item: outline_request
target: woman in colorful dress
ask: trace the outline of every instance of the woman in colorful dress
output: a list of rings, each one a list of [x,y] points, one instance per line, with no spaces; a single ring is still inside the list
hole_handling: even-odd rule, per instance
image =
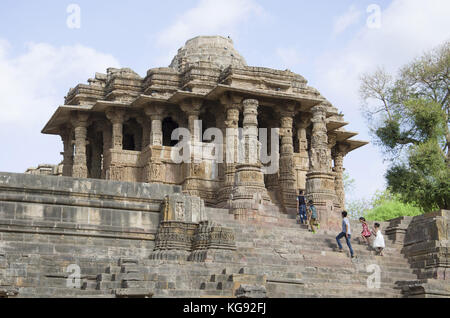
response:
[[[369,229],[369,227],[364,217],[361,217],[359,220],[362,225],[363,230],[361,234],[362,238],[367,242],[368,246],[372,245],[370,243],[371,232]]]

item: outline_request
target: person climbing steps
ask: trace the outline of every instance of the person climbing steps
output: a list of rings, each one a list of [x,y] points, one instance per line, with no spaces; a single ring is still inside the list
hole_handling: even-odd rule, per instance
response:
[[[339,248],[339,252],[343,252],[343,248],[342,245],[340,241],[343,237],[345,237],[347,245],[349,248],[351,254],[351,258],[355,258],[354,252],[351,245],[351,229],[349,220],[347,217],[348,213],[344,210],[342,213],[343,222],[342,220],[342,231],[336,238],[337,243]]]

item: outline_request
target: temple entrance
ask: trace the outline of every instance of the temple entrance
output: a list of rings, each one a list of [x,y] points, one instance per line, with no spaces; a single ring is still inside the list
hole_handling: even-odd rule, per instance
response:
[[[163,138],[163,146],[172,147],[176,146],[177,145],[179,141],[175,140],[172,140],[172,133],[175,129],[179,128],[179,124],[172,119],[171,117],[168,117],[163,120],[162,124]]]
[[[140,124],[133,118],[124,123],[123,130],[123,150],[136,151],[141,151],[142,147],[142,128]]]
[[[206,108],[204,112],[200,114],[199,119],[201,121],[202,125],[202,141],[205,143],[209,143],[213,141],[214,140],[203,140],[203,136],[204,136],[206,131],[210,128],[217,128],[216,117],[211,111],[210,108]]]
[[[265,144],[267,151],[267,155],[271,156],[270,155],[272,150],[271,143],[271,128],[278,128],[277,120],[277,116],[274,111],[273,108],[261,105],[260,104],[258,112],[258,124],[259,128],[263,128],[267,129],[267,139]],[[271,175],[265,174],[264,177],[264,181],[266,188],[270,191],[274,191],[278,189],[278,173],[270,174]],[[274,196],[271,201],[278,201]],[[261,143],[261,135],[259,139]]]

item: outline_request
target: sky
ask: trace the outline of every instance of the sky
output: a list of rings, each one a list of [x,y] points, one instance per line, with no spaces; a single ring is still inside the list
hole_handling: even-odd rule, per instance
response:
[[[2,0],[0,4],[0,171],[22,172],[41,163],[61,163],[62,142],[59,137],[44,135],[40,132],[57,107],[64,103],[64,97],[71,88],[92,78],[96,72],[105,73],[108,67],[129,67],[144,77],[149,68],[167,66],[177,51],[188,39],[200,35],[214,35],[231,36],[236,48],[246,60],[248,65],[290,70],[302,75],[345,115],[348,130],[358,132],[357,139],[371,141],[368,126],[360,111],[361,102],[358,93],[360,75],[375,70],[379,65],[394,74],[400,67],[425,52],[450,39],[450,1],[446,0],[350,0],[320,0],[314,1],[284,0],[150,0],[106,1]],[[344,163],[346,170],[355,181],[355,188],[349,199],[369,198],[377,191],[385,188],[384,174],[388,166],[379,148],[371,144],[348,154]]]

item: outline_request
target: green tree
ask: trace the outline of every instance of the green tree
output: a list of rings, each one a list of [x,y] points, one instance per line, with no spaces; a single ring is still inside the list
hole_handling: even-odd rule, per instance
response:
[[[375,143],[382,148],[391,165],[386,174],[389,189],[406,203],[416,204],[426,211],[440,208],[445,209],[450,209],[450,150],[449,113],[450,79],[449,75],[450,65],[450,41],[415,60],[401,69],[396,79],[381,68],[372,74],[366,74],[361,77],[360,93],[363,100],[363,112],[367,119]]]
[[[364,216],[367,220],[372,221],[387,221],[402,216],[414,216],[418,215],[423,214],[423,210],[414,203],[404,203],[399,195],[395,195],[388,190],[381,192],[377,192],[372,199],[371,204],[371,209],[365,211]]]

